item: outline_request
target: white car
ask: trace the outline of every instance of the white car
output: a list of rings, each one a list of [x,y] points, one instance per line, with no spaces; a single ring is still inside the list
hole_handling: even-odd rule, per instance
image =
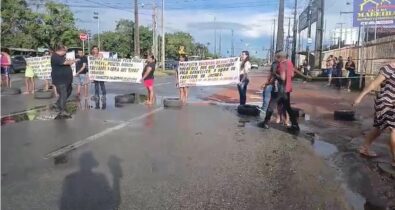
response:
[[[252,64],[251,67],[251,69],[258,69],[258,64]]]

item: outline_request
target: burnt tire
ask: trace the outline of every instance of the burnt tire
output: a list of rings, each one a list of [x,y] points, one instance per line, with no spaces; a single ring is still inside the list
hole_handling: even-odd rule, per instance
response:
[[[48,91],[40,90],[38,92],[37,90],[34,94],[34,98],[37,99],[49,99],[53,98],[53,94],[54,95],[52,91]]]
[[[163,103],[164,107],[169,108],[177,108],[182,107],[182,103],[180,99],[178,98],[165,98],[163,101]]]
[[[118,104],[123,104],[134,103],[135,101],[135,95],[133,94],[124,94],[126,95],[121,95],[115,96],[115,103]]]
[[[338,110],[334,111],[334,120],[345,121],[354,121],[355,119],[355,112],[352,110]]]
[[[17,88],[1,88],[1,95],[14,95],[21,94],[21,89]]]
[[[303,117],[304,113],[302,109],[296,107],[292,107],[292,110],[295,116],[295,117],[300,118],[298,117]]]
[[[252,105],[239,105],[237,109],[237,111],[240,115],[253,116],[259,116],[260,114],[260,110],[259,112],[258,106]]]

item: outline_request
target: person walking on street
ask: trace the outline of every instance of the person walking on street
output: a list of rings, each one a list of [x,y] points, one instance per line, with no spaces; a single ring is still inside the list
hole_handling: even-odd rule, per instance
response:
[[[94,96],[95,104],[95,109],[100,109],[100,100],[102,103],[102,109],[106,109],[106,89],[104,81],[96,81],[95,79],[94,83],[95,91],[95,98]],[[103,58],[103,55],[99,52],[99,48],[97,46],[93,46],[91,49],[91,53],[94,58]],[[101,90],[102,95],[100,98],[100,92],[99,87]]]
[[[71,94],[72,90],[73,73],[71,67],[71,65],[75,63],[75,60],[66,60],[66,55],[67,49],[63,44],[58,44],[56,47],[55,53],[52,54],[51,59],[51,64],[52,70],[51,75],[53,83],[56,87],[57,91],[59,95],[56,105],[59,112],[59,117],[70,117],[70,114],[65,111],[67,99]]]
[[[345,69],[349,72],[347,73],[348,83],[347,88],[348,92],[351,92],[351,86],[352,78],[356,76],[355,69],[355,63],[352,59],[352,57],[348,57],[348,60],[345,66]]]
[[[81,88],[82,90],[82,96],[83,98],[87,98],[88,96],[88,84],[89,80],[86,75],[88,72],[88,62],[87,58],[84,54],[82,49],[78,49],[78,51],[77,58],[80,59],[77,63],[76,61],[76,73],[75,80],[74,80],[77,85],[77,96],[80,96],[81,94]]]
[[[179,89],[180,94],[180,98],[181,102],[185,105],[187,103],[188,95],[188,87],[179,87],[178,80],[178,67],[176,67],[176,72],[177,86]],[[179,62],[183,62],[187,61],[187,57],[184,55],[180,55]]]
[[[154,102],[154,75],[156,63],[156,61],[153,55],[149,55],[148,57],[146,66],[144,68],[141,81],[143,82],[145,87],[146,87],[148,94],[148,98],[146,102],[147,105],[152,105]]]
[[[244,105],[246,104],[247,96],[247,87],[249,83],[249,81],[248,74],[251,69],[251,66],[249,52],[247,51],[243,51],[241,57],[240,80],[239,78],[238,88],[240,101],[240,105]]]
[[[342,72],[344,65],[343,59],[342,56],[339,56],[339,58],[336,64],[336,75],[337,79],[336,80],[336,84],[339,89],[341,89],[342,81]]]
[[[373,130],[367,135],[363,144],[359,150],[360,154],[369,157],[377,157],[377,154],[369,149],[371,145],[381,134],[385,130],[389,129],[391,133],[390,136],[390,148],[392,159],[391,165],[395,169],[395,96],[395,62],[394,62],[385,66],[380,69],[378,77],[367,87],[363,90],[359,96],[354,100],[353,106],[359,105],[361,101],[366,95],[380,86],[380,90],[376,97],[375,102],[375,115],[374,119]]]
[[[275,75],[276,78],[279,82],[278,93],[276,97],[272,97],[267,111],[266,116],[263,122],[259,123],[259,126],[265,128],[269,128],[268,123],[270,122],[273,112],[274,108],[278,103],[278,101],[282,101],[285,109],[289,116],[291,122],[291,126],[287,128],[291,131],[296,132],[300,130],[295,113],[293,111],[290,104],[292,88],[292,79],[294,75],[294,67],[291,61],[286,58],[286,52],[280,52],[275,55],[278,62],[277,72],[276,70]]]
[[[2,87],[5,83],[5,87],[10,88],[11,86],[10,74],[11,68],[12,63],[9,49],[7,48],[2,48],[1,51],[1,85]]]
[[[334,56],[332,55],[330,55],[326,61],[326,65],[328,78],[328,82],[327,86],[330,86],[332,81],[333,68],[334,64]]]
[[[272,63],[270,70],[270,74],[266,83],[265,83],[261,86],[262,90],[263,90],[262,95],[263,100],[261,108],[259,108],[260,110],[260,114],[263,119],[266,117],[266,113],[268,109],[270,101],[272,97],[272,95],[278,92],[277,87],[277,80],[275,80],[275,73],[278,64],[276,60]]]

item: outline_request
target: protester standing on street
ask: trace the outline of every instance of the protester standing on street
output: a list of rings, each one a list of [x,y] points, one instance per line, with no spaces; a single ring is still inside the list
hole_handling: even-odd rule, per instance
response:
[[[180,94],[180,99],[183,104],[186,104],[187,103],[188,95],[188,87],[184,86],[186,87],[179,87],[178,80],[178,66],[176,69],[176,70],[177,88],[178,86]],[[184,55],[180,55],[179,62],[183,62],[187,61],[187,57]]]
[[[247,88],[249,81],[248,74],[251,69],[251,66],[249,52],[247,51],[243,51],[241,57],[241,58],[240,79],[238,84],[238,88],[240,101],[240,105],[244,105],[246,104],[247,96]]]
[[[77,96],[80,96],[81,94],[81,86],[82,88],[82,96],[83,98],[87,98],[88,96],[88,86],[89,80],[87,76],[86,75],[88,71],[88,62],[87,58],[84,54],[82,49],[78,49],[78,53],[76,57],[81,60],[76,62],[76,75],[74,79],[74,80],[77,85]]]
[[[332,81],[333,68],[334,64],[334,56],[332,55],[331,54],[327,60],[326,59],[326,64],[328,79],[328,84],[326,85],[330,86]]]
[[[352,78],[356,76],[355,69],[355,64],[353,60],[352,61],[352,57],[348,57],[348,60],[345,66],[345,68],[348,72],[347,73],[348,80],[348,84],[347,88],[348,92],[351,92],[351,86]]]
[[[277,72],[276,70],[275,75],[279,82],[278,93],[276,97],[272,97],[266,115],[265,120],[259,124],[260,127],[269,128],[268,123],[270,122],[273,111],[275,106],[277,105],[278,101],[282,101],[285,109],[289,115],[291,122],[291,126],[287,128],[291,131],[299,131],[300,129],[295,114],[292,109],[290,103],[292,88],[292,79],[294,75],[294,67],[291,61],[286,58],[286,52],[280,52],[275,55],[278,62]]]
[[[363,91],[355,100],[353,105],[355,106],[359,105],[361,101],[366,95],[380,86],[380,90],[375,100],[375,115],[374,120],[373,129],[366,137],[364,143],[359,150],[360,154],[364,155],[368,157],[377,157],[377,154],[369,150],[370,147],[374,140],[375,140],[380,136],[382,132],[388,129],[391,131],[390,144],[390,148],[392,159],[391,165],[395,168],[395,96],[395,62],[381,68],[379,72],[379,76],[366,88]]]
[[[270,74],[268,79],[266,83],[264,83],[261,87],[263,90],[262,95],[263,101],[262,105],[260,109],[260,114],[262,118],[265,118],[266,117],[266,113],[268,109],[270,101],[271,101],[272,95],[277,93],[278,92],[277,87],[277,80],[275,80],[275,73],[277,69],[277,62],[275,59],[272,64],[270,70]]]
[[[148,94],[148,98],[146,102],[147,105],[152,105],[154,102],[154,75],[156,63],[156,61],[153,55],[149,55],[148,57],[146,66],[144,68],[141,81],[143,82],[145,87],[146,87]]]
[[[12,61],[11,60],[10,52],[8,48],[2,48],[1,51],[1,85],[2,87],[5,83],[5,87],[10,88],[11,86],[10,74]]]
[[[339,77],[336,80],[336,84],[339,89],[341,89],[342,81],[342,72],[344,65],[343,59],[342,56],[339,56],[339,58],[336,64],[336,77]]]
[[[32,68],[30,66],[26,66],[25,73],[25,92],[22,93],[25,94],[34,94],[35,90],[34,72]]]
[[[71,65],[75,63],[75,60],[66,60],[66,55],[67,49],[63,44],[58,44],[55,49],[55,53],[52,54],[51,59],[51,64],[52,70],[51,75],[53,84],[56,86],[57,91],[59,95],[56,105],[59,112],[59,117],[70,117],[70,114],[66,112],[65,107],[66,109],[66,104],[67,98],[71,95],[72,89],[73,73],[71,67]]]
[[[95,98],[94,96],[95,102],[95,109],[100,109],[100,100],[102,103],[102,109],[105,109],[106,107],[106,89],[104,81],[94,81],[95,91]],[[99,48],[97,46],[93,46],[91,49],[91,53],[94,58],[103,58],[103,55],[99,52]],[[100,98],[100,92],[99,88],[101,89],[102,95]]]

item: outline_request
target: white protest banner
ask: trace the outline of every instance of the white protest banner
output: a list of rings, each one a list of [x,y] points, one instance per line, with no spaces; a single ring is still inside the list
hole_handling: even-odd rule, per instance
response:
[[[99,58],[89,57],[89,76],[91,80],[103,81],[116,82],[126,82],[139,83],[142,77],[142,73],[144,68],[144,60],[140,59],[123,59],[103,58]]]
[[[70,51],[72,52],[67,52],[66,55],[66,60],[75,60],[75,51]],[[76,67],[75,63],[71,65],[72,71],[73,72],[73,76],[76,76]]]
[[[221,85],[236,84],[239,82],[240,60],[237,56],[232,58],[227,58],[211,60],[194,61],[180,62],[178,69],[178,79],[180,87],[193,86],[208,86]]]
[[[26,69],[32,69],[35,75],[38,79],[46,80],[51,79],[51,72],[52,70],[51,65],[50,56],[45,56],[43,57],[36,57],[26,58],[26,65],[27,63]]]

